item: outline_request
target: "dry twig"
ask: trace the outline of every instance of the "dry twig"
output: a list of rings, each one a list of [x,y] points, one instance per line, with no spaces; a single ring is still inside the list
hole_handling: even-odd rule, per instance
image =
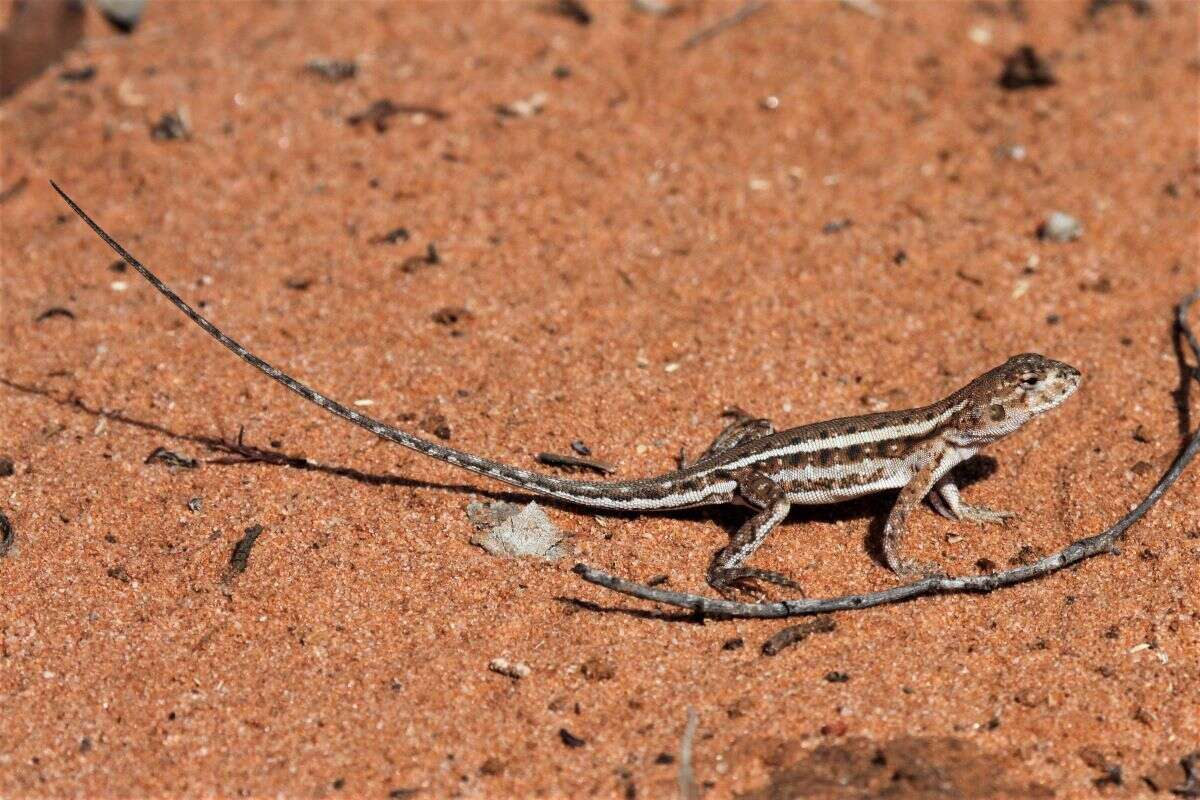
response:
[[[745,603],[652,587],[623,579],[581,563],[572,569],[586,581],[626,595],[688,609],[701,617],[734,618],[780,618],[866,608],[898,602],[925,595],[962,592],[986,593],[1048,575],[1098,555],[1113,552],[1126,531],[1146,514],[1178,479],[1200,450],[1200,429],[1192,429],[1172,464],[1142,501],[1126,515],[1104,531],[1078,540],[1042,559],[993,573],[958,577],[928,577],[915,582],[875,592],[827,598],[808,598],[752,603]],[[1179,303],[1176,312],[1176,333],[1185,343],[1198,365],[1182,365],[1186,375],[1200,383],[1200,344],[1187,320],[1190,307],[1200,299],[1200,287]]]

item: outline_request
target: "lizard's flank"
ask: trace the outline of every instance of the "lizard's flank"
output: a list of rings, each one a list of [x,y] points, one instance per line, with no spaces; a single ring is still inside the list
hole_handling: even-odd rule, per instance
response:
[[[932,568],[915,564],[900,556],[900,543],[909,513],[927,496],[935,511],[952,519],[983,523],[1004,521],[1010,513],[968,505],[962,500],[951,471],[982,448],[1018,430],[1035,417],[1061,404],[1080,386],[1080,372],[1068,364],[1030,353],[1014,356],[943,399],[920,408],[837,419],[776,432],[770,421],[741,413],[696,460],[674,471],[644,479],[606,482],[563,479],[518,468],[438,444],[390,426],[354,410],[305,385],[250,352],[203,317],[111,237],[53,182],[65,202],[125,261],[196,324],[247,363],[319,407],[387,439],[435,459],[540,495],[581,506],[612,510],[653,511],[732,503],[748,506],[754,513],[710,563],[708,582],[722,594],[737,589],[757,592],[757,580],[798,588],[794,582],[780,574],[744,566],[748,559],[795,505],[826,504],[885,490],[900,490],[883,532],[883,550],[888,566],[901,577],[934,572]]]

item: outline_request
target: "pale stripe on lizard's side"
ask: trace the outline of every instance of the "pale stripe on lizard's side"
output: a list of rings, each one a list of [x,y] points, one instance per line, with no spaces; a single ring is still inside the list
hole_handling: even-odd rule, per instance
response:
[[[1061,404],[1080,385],[1080,372],[1069,365],[1031,353],[1015,356],[943,399],[922,408],[849,417],[776,432],[768,420],[743,417],[729,426],[694,464],[665,474],[636,480],[606,482],[570,480],[521,469],[432,442],[383,423],[327,397],[254,355],[199,314],[93,221],[71,198],[52,182],[53,188],[108,246],[197,325],[245,361],[310,402],[373,433],[435,459],[535,493],[579,505],[611,510],[651,511],[728,503],[747,505],[756,512],[712,560],[707,580],[720,591],[754,588],[756,579],[792,586],[796,585],[782,575],[742,566],[794,504],[819,504],[839,501],[887,489],[901,489],[885,527],[883,549],[889,566],[901,576],[928,570],[902,559],[898,550],[907,515],[927,494],[936,511],[952,518],[980,522],[1000,521],[1009,514],[963,504],[950,470],[986,445],[1007,436],[1036,416]]]

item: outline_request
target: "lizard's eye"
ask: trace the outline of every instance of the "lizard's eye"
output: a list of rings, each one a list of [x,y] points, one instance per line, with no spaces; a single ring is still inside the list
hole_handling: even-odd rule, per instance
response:
[[[1023,389],[1033,389],[1039,384],[1039,376],[1033,373],[1027,373],[1029,374],[1022,375],[1020,379],[1020,384]]]

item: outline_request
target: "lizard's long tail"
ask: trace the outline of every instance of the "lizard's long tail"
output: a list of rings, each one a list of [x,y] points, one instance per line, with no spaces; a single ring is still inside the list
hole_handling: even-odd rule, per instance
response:
[[[699,485],[706,482],[687,483],[691,475],[673,474],[633,481],[605,482],[566,480],[510,466],[435,443],[387,425],[327,397],[268,363],[225,334],[182,299],[105,231],[52,180],[51,186],[83,221],[128,264],[201,328],[240,358],[310,402],[379,436],[430,457],[535,493],[585,506],[612,509],[638,510],[676,508],[701,503],[716,487]]]

